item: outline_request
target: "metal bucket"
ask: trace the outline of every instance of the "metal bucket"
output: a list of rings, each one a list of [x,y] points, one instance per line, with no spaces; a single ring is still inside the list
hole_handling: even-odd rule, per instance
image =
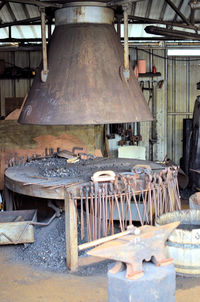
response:
[[[189,201],[189,205],[190,209],[193,209],[200,210],[200,192],[198,192],[190,196]]]
[[[195,276],[200,276],[200,210],[191,209],[189,210],[185,210],[168,213],[160,216],[156,221],[156,225],[158,226],[177,221],[181,222],[178,228],[171,234],[166,243],[166,256],[174,259],[174,263],[177,274],[182,275],[194,277]]]

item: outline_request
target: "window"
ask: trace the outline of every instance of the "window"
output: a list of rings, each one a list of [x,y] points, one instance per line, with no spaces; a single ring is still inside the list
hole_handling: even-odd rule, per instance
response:
[[[200,56],[200,47],[199,49],[195,48],[197,49],[191,48],[184,48],[186,49],[180,48],[176,48],[178,49],[168,49],[167,54],[169,56]]]

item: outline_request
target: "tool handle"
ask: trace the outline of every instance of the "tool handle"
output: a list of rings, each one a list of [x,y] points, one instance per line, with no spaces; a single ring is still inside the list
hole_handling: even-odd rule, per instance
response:
[[[95,182],[102,182],[111,181],[115,180],[115,177],[116,175],[114,171],[108,170],[110,171],[101,171],[95,172],[91,178],[92,181]]]
[[[89,242],[82,244],[78,246],[78,250],[80,251],[90,248],[94,247],[94,246],[102,244],[112,240],[114,240],[127,235],[132,234],[134,233],[134,229],[130,229],[126,231],[125,231],[112,235],[105,237]]]

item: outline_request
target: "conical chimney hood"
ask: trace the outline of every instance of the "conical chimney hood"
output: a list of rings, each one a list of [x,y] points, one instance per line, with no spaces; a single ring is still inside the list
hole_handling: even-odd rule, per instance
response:
[[[136,78],[132,70],[130,72],[130,77],[128,83],[123,77],[123,73],[119,71],[123,65],[123,48],[113,25],[114,13],[112,9],[107,7],[102,3],[77,3],[75,2],[64,8],[57,10],[55,14],[56,26],[48,50],[48,67],[49,71],[47,80],[44,84],[40,78],[41,70],[37,73],[18,121],[23,124],[56,125],[72,125],[99,124],[120,123],[152,120],[152,116]]]

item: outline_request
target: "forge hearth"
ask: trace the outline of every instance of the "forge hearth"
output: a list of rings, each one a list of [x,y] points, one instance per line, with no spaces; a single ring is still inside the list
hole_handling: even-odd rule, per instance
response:
[[[35,197],[58,199],[64,199],[64,188],[72,185],[76,183],[81,183],[89,181],[94,173],[101,170],[112,170],[115,172],[130,172],[133,167],[138,164],[145,165],[149,165],[153,171],[158,173],[164,168],[159,164],[153,163],[153,162],[135,159],[118,159],[98,158],[86,160],[82,160],[76,163],[68,164],[64,158],[45,158],[32,161],[23,165],[8,168],[5,173],[5,187],[8,189],[17,193]]]
[[[132,225],[132,202],[134,203],[141,223],[153,224],[153,204],[156,218],[160,213],[171,211],[181,208],[178,191],[177,176],[177,167],[165,168],[161,165],[148,161],[133,159],[119,159],[99,158],[84,160],[71,164],[67,163],[66,159],[58,158],[38,159],[20,166],[8,168],[5,173],[5,191],[6,209],[11,210],[13,206],[12,191],[17,193],[35,197],[59,200],[64,200],[65,220],[66,260],[68,267],[72,270],[76,270],[78,266],[78,251],[85,249],[84,244],[78,246],[77,233],[78,227],[77,210],[81,204],[81,238],[84,238],[84,212],[86,209],[87,225],[87,241],[93,244],[95,239],[105,236],[109,233],[114,233],[113,224],[114,218],[114,211],[117,206],[121,232],[123,231],[127,221],[126,211],[129,215],[128,220]],[[117,173],[113,180],[101,182],[91,181],[91,177],[98,174],[94,172],[104,171],[108,171],[109,169]],[[148,166],[149,169],[141,174],[135,173],[130,173],[135,165]],[[145,211],[141,210],[138,205],[141,201]],[[175,194],[172,197],[172,186]]]

